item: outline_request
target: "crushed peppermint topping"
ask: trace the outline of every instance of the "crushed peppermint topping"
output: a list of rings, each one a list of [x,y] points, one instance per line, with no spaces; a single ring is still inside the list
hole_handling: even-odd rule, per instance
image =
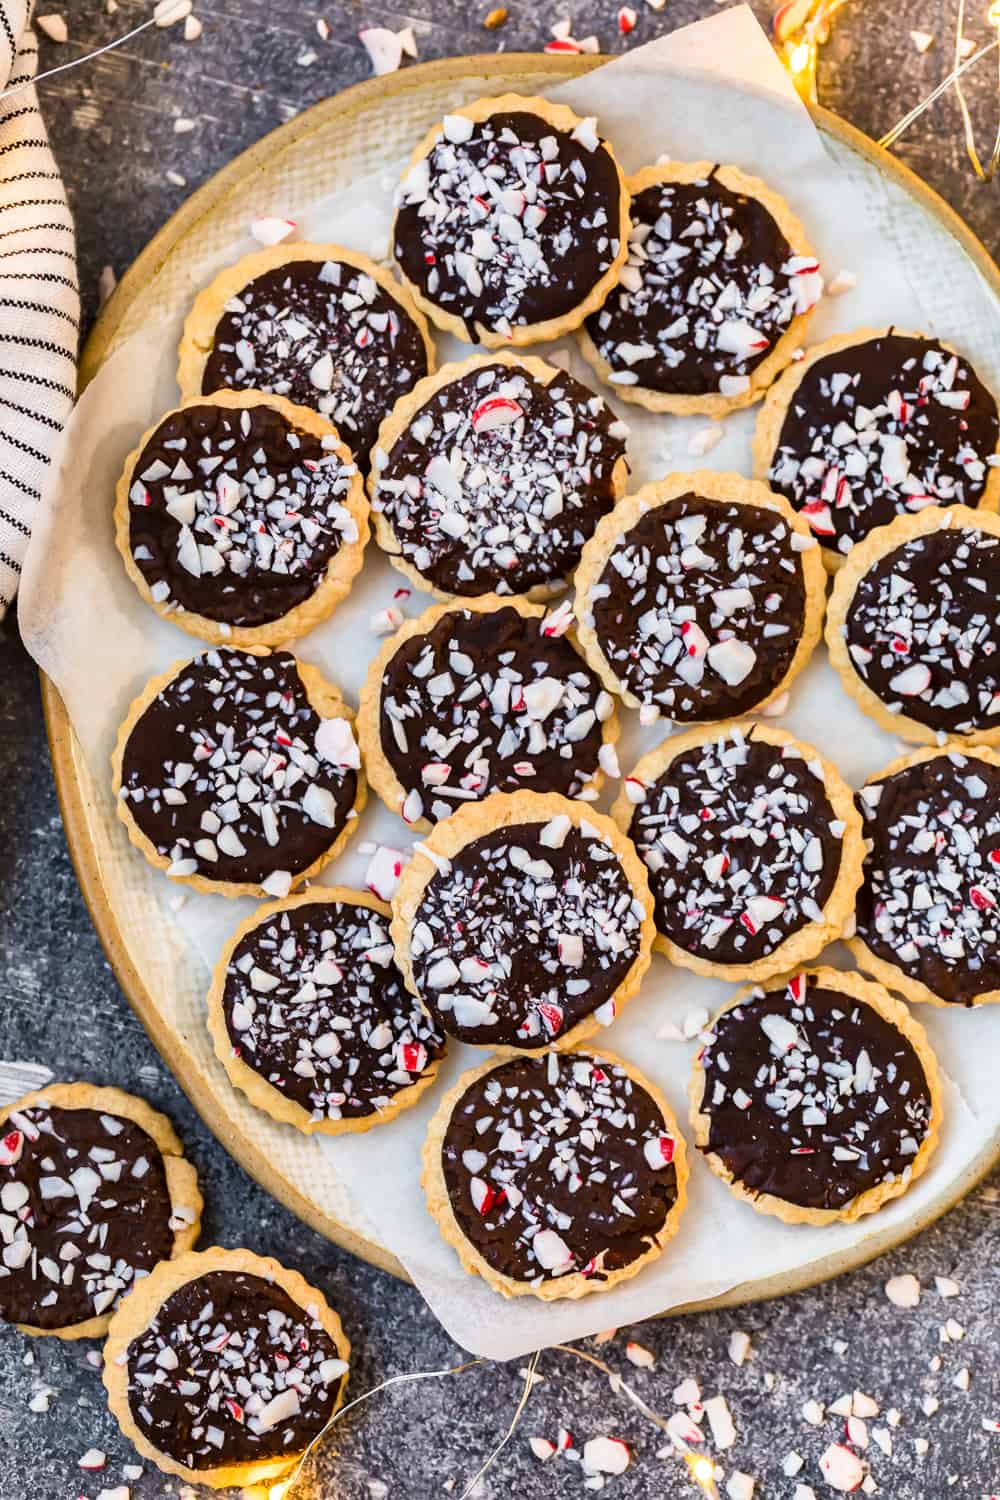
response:
[[[966,361],[934,341],[891,332],[814,359],[792,395],[770,463],[769,482],[806,516],[821,545],[844,555],[874,528],[934,504],[977,504],[985,488],[989,459],[996,449],[1000,427],[996,403]]]
[[[442,615],[430,629],[403,642],[388,662],[381,684],[379,733],[381,750],[407,796],[419,796],[422,816],[435,823],[448,816],[464,801],[479,800],[493,792],[527,789],[576,797],[590,784],[598,767],[605,725],[613,713],[613,700],[567,638],[546,632],[543,619],[508,606],[486,613],[457,608]]]
[[[444,1054],[444,1038],[406,989],[395,965],[387,918],[366,905],[324,899],[274,913],[246,934],[234,951],[227,970],[222,1008],[234,1055],[318,1122],[361,1119],[389,1108],[398,1093],[414,1084]]]
[[[66,1108],[39,1102],[6,1117],[0,1154],[0,1318],[47,1330],[74,1325],[105,1314],[160,1260],[169,1259],[175,1242],[171,1203],[161,1152],[150,1135],[132,1120],[91,1109]]]
[[[624,457],[627,429],[602,399],[570,376],[557,371],[547,386],[518,366],[496,363],[467,368],[428,397],[388,452],[376,451],[373,509],[387,517],[402,557],[434,586],[455,595],[518,594],[558,584],[572,571],[599,520],[615,503],[620,480],[614,469]]]
[[[470,840],[427,885],[414,915],[410,946],[415,981],[421,1000],[449,1033],[468,1041],[537,1049],[570,1032],[576,1024],[595,1013],[608,1024],[614,1017],[614,995],[639,956],[645,910],[606,835],[585,819],[577,826],[564,814],[547,822],[512,824]]]
[[[620,281],[600,311],[588,317],[586,328],[599,355],[611,368],[609,379],[615,385],[678,395],[741,394],[750,387],[749,377],[789,329],[795,317],[807,312],[819,299],[824,285],[814,256],[795,254],[768,209],[757,199],[724,185],[714,172],[692,183],[666,181],[649,186],[632,198],[629,258]]]
[[[508,338],[515,328],[564,317],[585,300],[610,269],[619,251],[621,184],[615,161],[590,120],[581,120],[573,131],[555,128],[538,114],[498,112],[477,123],[462,115],[446,116],[435,144],[407,172],[397,192],[395,256],[408,279],[442,312],[463,321],[470,342],[479,342],[477,327]]]
[[[345,261],[295,258],[252,278],[228,300],[216,328],[202,379],[203,395],[221,389],[258,390],[286,397],[297,404],[312,407],[332,421],[364,471],[380,424],[397,400],[427,373],[427,351],[421,331],[402,303],[368,273]]]
[[[940,733],[973,735],[1000,728],[1000,600],[996,583],[1000,573],[1000,536],[973,526],[942,526],[939,530],[911,539],[879,559],[858,581],[843,626],[848,655],[854,670],[887,707]]]
[[[673,1142],[659,1106],[623,1066],[590,1054],[548,1054],[541,1058],[513,1058],[471,1083],[452,1111],[442,1147],[442,1167],[451,1205],[464,1234],[495,1271],[520,1281],[537,1284],[576,1273],[602,1281],[651,1250],[678,1196],[673,1152],[662,1151],[652,1162],[643,1148],[648,1140]]]
[[[797,743],[778,744],[732,729],[673,757],[633,812],[629,832],[648,868],[658,930],[685,952],[719,964],[751,964],[771,955],[787,938],[813,923],[820,923],[840,870],[844,826],[832,806],[821,761]]]
[[[749,710],[776,689],[788,671],[801,638],[806,608],[806,590],[801,555],[803,540],[779,513],[756,505],[720,501],[689,493],[650,506],[627,531],[619,535],[585,602],[601,650],[613,672],[637,704],[677,721],[723,719]]]
[[[857,935],[873,954],[924,985],[942,1001],[968,1005],[978,996],[1000,990],[1000,768],[986,760],[954,751],[923,760],[866,784],[858,795],[868,841],[864,883],[857,902]]]
[[[700,1107],[710,1120],[709,1140],[702,1149],[719,1157],[738,1182],[753,1193],[766,1193],[805,1207],[837,1212],[865,1191],[881,1184],[907,1181],[931,1120],[930,1088],[916,1052],[907,1038],[871,1006],[809,974],[797,976],[784,991],[755,989],[751,997],[719,1015],[703,1051],[704,1091]]]
[[[287,895],[292,880],[323,857],[339,836],[354,807],[360,756],[347,718],[322,718],[311,705],[294,656],[284,651],[263,656],[227,649],[206,651],[181,667],[134,723],[123,753],[121,796],[136,824],[169,864],[167,873],[180,879],[195,875],[215,881],[259,885],[275,896]]]
[[[276,1283],[251,1274],[216,1269],[186,1281],[163,1301],[148,1326],[131,1341],[126,1352],[129,1408],[134,1422],[147,1440],[186,1467],[198,1470],[300,1453],[327,1423],[347,1369],[335,1343],[318,1319],[315,1307],[303,1308]]]
[[[169,413],[146,443],[132,468],[129,495],[129,544],[132,557],[160,607],[195,613],[230,626],[251,627],[275,621],[312,596],[342,545],[359,542],[358,524],[347,503],[357,469],[338,453],[336,437],[321,438],[295,426],[280,412],[266,404],[237,408],[206,403]]]

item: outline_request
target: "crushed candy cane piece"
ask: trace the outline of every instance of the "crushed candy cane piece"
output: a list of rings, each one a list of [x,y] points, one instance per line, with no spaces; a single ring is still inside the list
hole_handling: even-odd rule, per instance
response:
[[[58,44],[65,44],[68,39],[68,29],[67,24],[63,16],[59,14],[45,14],[36,17],[35,23],[42,32],[52,41]],[[170,24],[157,21],[157,24]]]
[[[260,244],[267,247],[276,245],[286,240],[296,232],[297,226],[296,222],[289,219],[274,217],[261,217],[252,221],[250,228],[251,235]]]
[[[900,1308],[910,1309],[918,1305],[920,1298],[920,1282],[915,1275],[908,1273],[890,1278],[885,1284],[885,1295],[892,1304]]]
[[[859,1456],[842,1444],[831,1444],[822,1455],[819,1462],[820,1470],[827,1483],[835,1490],[846,1493],[855,1491],[861,1484],[865,1476],[865,1466]]]
[[[617,1475],[624,1473],[631,1463],[631,1452],[627,1444],[619,1439],[601,1436],[588,1440],[583,1446],[583,1468],[591,1473],[603,1473]]]

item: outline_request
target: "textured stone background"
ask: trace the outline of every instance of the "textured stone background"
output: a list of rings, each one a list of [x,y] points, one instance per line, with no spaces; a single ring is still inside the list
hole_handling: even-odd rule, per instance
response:
[[[791,1500],[797,1481],[782,1475],[782,1458],[793,1449],[806,1460],[800,1478],[827,1496],[816,1461],[843,1428],[835,1416],[815,1430],[800,1417],[805,1399],[829,1402],[857,1387],[902,1414],[891,1459],[871,1448],[872,1473],[885,1500],[982,1500],[1000,1488],[1000,1437],[985,1432],[982,1419],[1000,1418],[997,1303],[1000,1179],[995,1178],[915,1243],[861,1272],[779,1303],[646,1325],[631,1334],[657,1355],[655,1371],[635,1370],[624,1358],[624,1335],[598,1352],[658,1410],[669,1413],[674,1385],[692,1375],[707,1394],[726,1393],[740,1436],[725,1465],[757,1477],[757,1497]],[[488,49],[538,49],[554,19],[569,13],[578,38],[595,31],[608,51],[619,46],[613,1],[509,0],[510,22],[498,35],[481,27],[488,5],[461,0],[425,0],[415,14],[343,0],[318,9],[304,0],[215,0],[199,5],[205,35],[188,45],[175,33],[144,34],[121,51],[43,86],[48,118],[78,218],[83,286],[92,313],[100,267],[122,269],[187,194],[241,148],[306,105],[369,74],[356,31],[365,24],[415,25],[422,58]],[[450,1365],[461,1358],[410,1289],[336,1250],[282,1211],[233,1164],[191,1110],[125,1002],[99,948],[69,864],[51,777],[35,676],[9,619],[0,631],[0,768],[6,793],[0,802],[0,1057],[44,1062],[60,1077],[82,1077],[135,1089],[173,1117],[202,1176],[207,1206],[203,1243],[243,1244],[281,1256],[324,1289],[341,1312],[355,1348],[354,1395],[399,1372]],[[516,1368],[500,1366],[389,1393],[341,1426],[293,1493],[293,1500],[417,1500],[460,1495],[505,1429],[522,1384]],[[108,1415],[85,1345],[30,1341],[5,1328],[0,1331],[0,1495],[3,1500],[88,1500],[123,1482],[122,1466],[135,1460]],[[695,1493],[675,1459],[656,1457],[662,1437],[595,1371],[564,1354],[546,1353],[522,1429],[484,1483],[482,1495],[530,1500],[586,1494],[579,1469],[560,1459],[542,1468],[525,1439],[570,1427],[578,1441],[606,1432],[634,1443],[636,1463],[605,1487],[618,1500],[680,1500]],[[872,135],[880,135],[943,75],[957,0],[851,0],[840,17],[821,72],[821,99]],[[946,98],[899,152],[962,211],[995,253],[1000,249],[998,188],[977,183],[965,166],[956,105]],[[41,10],[62,9],[72,31],[67,47],[42,46],[45,66],[119,35],[146,15],[147,5],[125,0],[110,18],[98,0],[42,1]],[[715,8],[693,0],[670,0],[658,15],[635,0],[641,16],[633,44]],[[983,138],[995,129],[996,70],[984,62],[969,89]],[[883,1296],[884,1279],[906,1269],[921,1277],[925,1290],[918,1309],[900,1313]],[[148,1466],[131,1488],[134,1500],[186,1493]],[[739,1328],[753,1337],[753,1357],[739,1369],[727,1358],[728,1337]],[[76,1460],[91,1445],[108,1452],[101,1478],[80,1473]],[[962,1294],[945,1304],[932,1287],[935,1273],[957,1278]],[[911,27],[935,34],[937,45],[921,57],[908,38]],[[961,1341],[941,1344],[940,1327],[950,1315],[965,1329]],[[48,1413],[28,1409],[40,1389],[51,1391]],[[967,1394],[951,1383],[962,1366],[972,1371]],[[192,133],[174,134],[176,117],[197,121]],[[314,31],[319,14],[331,24],[327,44]]]

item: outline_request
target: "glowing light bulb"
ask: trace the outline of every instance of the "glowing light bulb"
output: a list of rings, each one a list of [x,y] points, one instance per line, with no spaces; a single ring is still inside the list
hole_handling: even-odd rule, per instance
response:
[[[809,45],[803,42],[797,45],[792,51],[789,58],[789,67],[793,73],[802,73],[809,67],[810,53]]]

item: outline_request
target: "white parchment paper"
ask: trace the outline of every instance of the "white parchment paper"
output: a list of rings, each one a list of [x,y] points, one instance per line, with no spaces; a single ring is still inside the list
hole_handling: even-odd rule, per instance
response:
[[[857,288],[822,305],[810,337],[872,323],[922,328],[951,339],[974,360],[984,378],[1000,388],[1000,311],[967,265],[956,275],[955,256],[926,225],[900,225],[831,159],[749,10],[739,7],[655,42],[552,92],[583,114],[595,114],[629,172],[666,155],[736,163],[763,178],[787,198],[806,226],[829,279],[843,268],[858,275]],[[356,1200],[382,1245],[399,1257],[452,1337],[476,1353],[500,1359],[639,1319],[851,1248],[874,1233],[915,1218],[971,1162],[1000,1128],[1000,1100],[989,1055],[1000,1043],[1000,1007],[977,1013],[942,1013],[921,1009],[946,1073],[946,1126],[934,1166],[910,1193],[869,1222],[826,1229],[792,1228],[753,1213],[694,1160],[689,1207],[679,1234],[655,1266],[617,1290],[576,1303],[503,1302],[475,1278],[466,1277],[425,1211],[419,1185],[420,1147],[436,1094],[380,1131],[320,1143],[325,1165]],[[113,739],[130,701],[149,676],[196,650],[196,643],[142,605],[113,548],[113,489],[124,458],[141,431],[176,401],[175,348],[187,302],[179,300],[162,322],[135,335],[109,360],[77,406],[36,530],[22,587],[20,617],[28,648],[57,685],[99,785],[107,788]],[[659,1028],[699,1007],[713,1011],[729,994],[728,986],[688,975],[657,958],[642,990],[605,1038],[661,1085],[682,1122],[692,1044],[662,1040]],[[820,746],[855,785],[900,752],[899,742],[875,728],[845,696],[821,652],[797,685],[783,726]],[[355,699],[377,644],[367,623],[401,582],[371,543],[362,577],[335,616],[296,647]],[[405,159],[319,202],[288,204],[304,238],[335,241],[380,257],[386,253],[393,183]],[[178,911],[176,887],[155,879],[148,918],[177,925],[209,967],[250,903],[190,894]],[[702,419],[656,418],[622,407],[633,433],[631,455],[636,485],[678,469],[704,466],[686,447]],[[363,885],[367,856],[357,846],[372,841],[409,849],[406,826],[372,799],[355,842],[324,879]],[[748,472],[753,412],[731,416],[709,462],[716,468]],[[620,749],[625,769],[664,729],[640,732],[632,715]],[[253,245],[248,239],[198,263],[191,290]],[[284,1161],[318,1148],[289,1130],[280,1132]],[[445,1071],[446,1084],[480,1055],[456,1046]],[[468,348],[441,338],[440,359],[461,357]],[[589,380],[571,344],[559,356]],[[406,607],[416,614],[429,600],[415,595]]]

